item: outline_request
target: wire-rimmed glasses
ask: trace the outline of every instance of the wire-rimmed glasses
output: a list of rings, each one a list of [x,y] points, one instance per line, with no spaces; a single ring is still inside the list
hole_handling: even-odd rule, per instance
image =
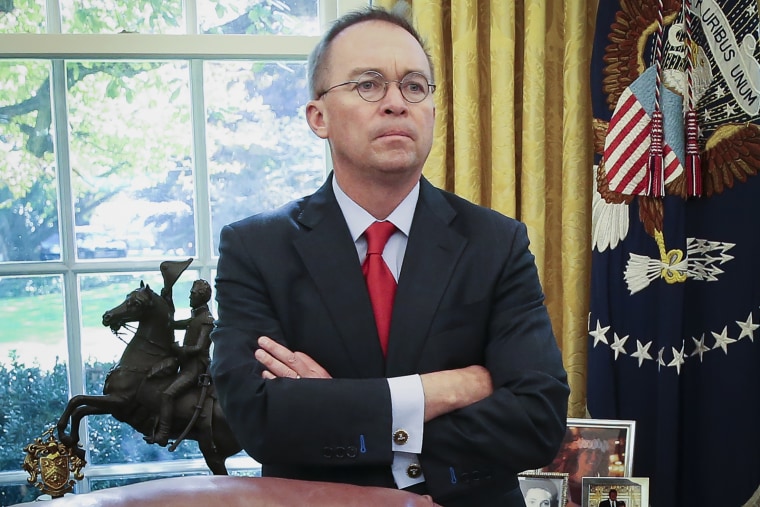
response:
[[[418,72],[411,72],[404,76],[400,81],[396,80],[387,80],[381,73],[374,71],[364,71],[357,79],[348,81],[331,86],[321,93],[318,98],[319,99],[332,90],[342,86],[353,84],[354,88],[362,99],[369,102],[378,102],[386,96],[389,83],[395,83],[398,85],[403,98],[410,103],[417,103],[422,101],[431,93],[435,90],[436,85],[429,82],[423,74]]]

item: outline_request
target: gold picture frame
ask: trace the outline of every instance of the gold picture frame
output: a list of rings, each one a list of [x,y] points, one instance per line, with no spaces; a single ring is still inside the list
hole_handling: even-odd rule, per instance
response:
[[[567,503],[568,481],[568,473],[546,472],[530,472],[519,473],[518,478],[520,487],[527,506],[540,505],[540,500],[549,499],[551,507],[565,507]],[[535,503],[529,503],[532,498]]]
[[[587,477],[582,479],[582,507],[604,507],[609,505],[610,493],[613,489],[616,493],[616,500],[618,507],[649,507],[649,478],[640,477],[604,478]]]

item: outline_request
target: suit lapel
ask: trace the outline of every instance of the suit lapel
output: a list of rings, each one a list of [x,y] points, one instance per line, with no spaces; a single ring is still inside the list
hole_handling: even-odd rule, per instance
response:
[[[357,377],[384,377],[384,363],[370,302],[356,249],[332,190],[331,176],[327,181],[309,200],[297,220],[308,229],[293,243],[314,282],[320,296],[338,331],[339,337],[334,337],[348,352],[355,370],[353,374]],[[334,339],[326,335],[325,340]]]
[[[411,374],[418,361],[439,303],[466,244],[466,239],[449,227],[456,214],[440,192],[423,178],[421,182],[420,196],[411,229],[398,285],[392,319],[387,360],[386,376],[390,377]]]

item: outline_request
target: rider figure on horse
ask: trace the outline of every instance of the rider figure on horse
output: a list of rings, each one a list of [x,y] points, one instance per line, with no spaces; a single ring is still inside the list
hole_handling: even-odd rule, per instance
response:
[[[172,322],[173,329],[186,329],[182,346],[175,342],[172,349],[178,359],[179,367],[179,372],[174,380],[162,393],[158,427],[153,437],[145,437],[147,442],[164,446],[168,444],[169,434],[171,430],[175,399],[186,391],[199,384],[200,377],[206,374],[210,360],[209,350],[211,345],[210,334],[213,327],[213,319],[208,305],[211,295],[211,286],[206,280],[199,279],[193,283],[190,293],[190,304],[192,311],[190,318]]]

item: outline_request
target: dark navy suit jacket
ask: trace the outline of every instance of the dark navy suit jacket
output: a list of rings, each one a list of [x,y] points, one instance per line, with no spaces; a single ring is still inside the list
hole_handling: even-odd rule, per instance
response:
[[[442,505],[524,506],[515,474],[541,467],[553,460],[564,435],[569,390],[560,355],[552,330],[524,224],[438,189],[423,178],[397,288],[386,360],[382,354],[358,255],[329,180],[313,195],[222,228],[216,288],[219,315],[213,335],[212,375],[225,413],[243,448],[263,465],[263,475],[393,487],[390,396],[386,378],[483,364],[490,371],[495,390],[489,398],[425,423],[421,462],[429,494]],[[334,378],[261,380],[261,367],[254,357],[258,336],[266,335],[317,360]]]

